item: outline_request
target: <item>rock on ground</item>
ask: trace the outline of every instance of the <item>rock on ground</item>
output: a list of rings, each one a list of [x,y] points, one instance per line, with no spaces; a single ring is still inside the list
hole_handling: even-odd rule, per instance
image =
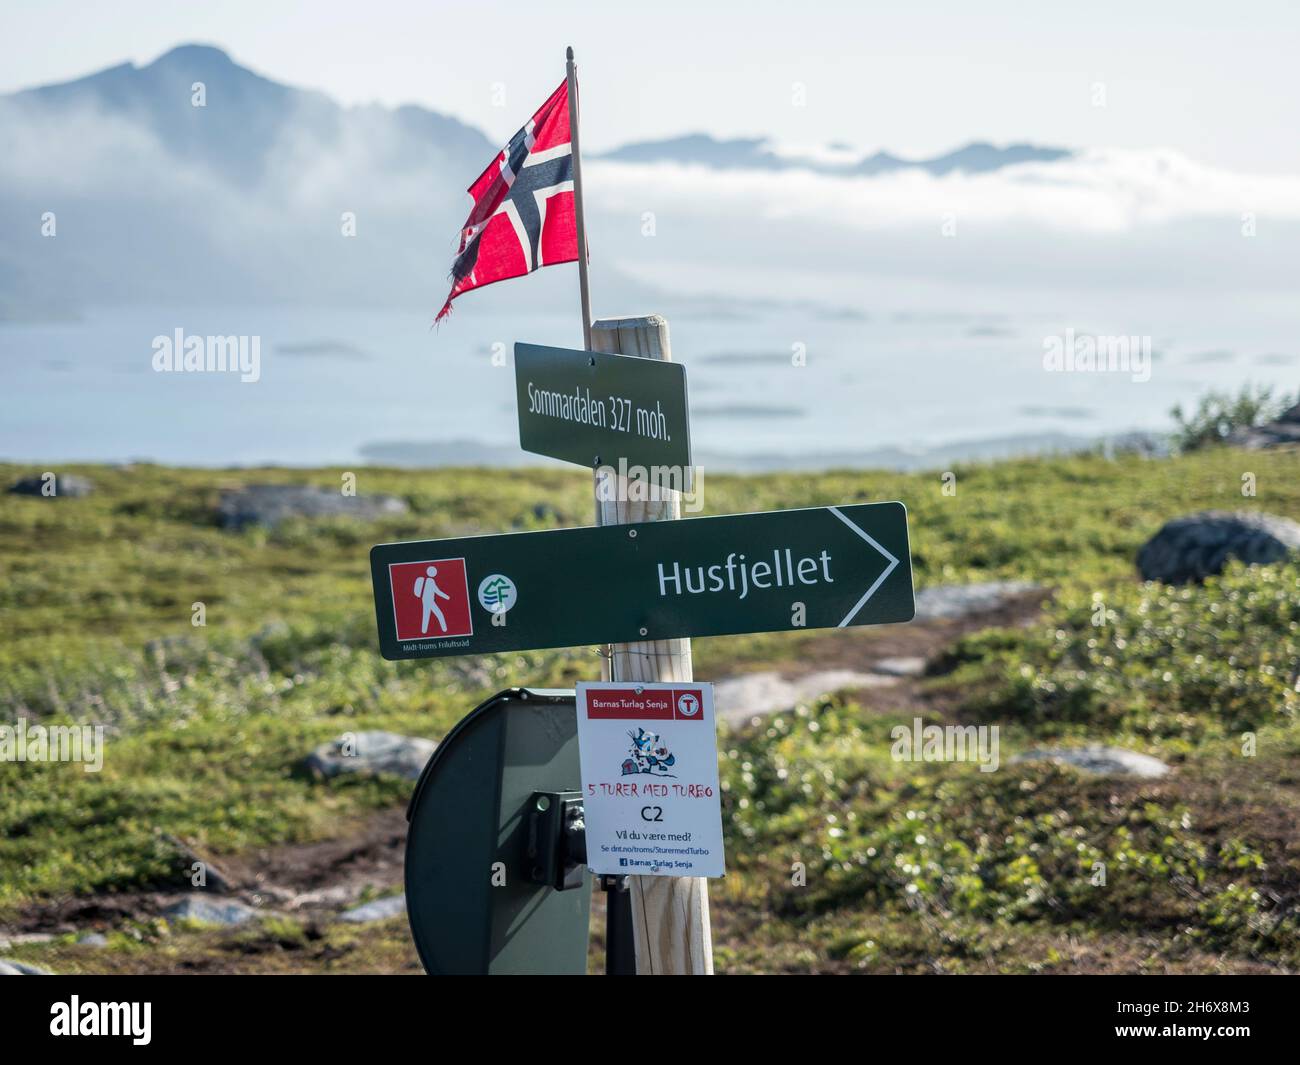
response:
[[[295,892],[289,889],[271,888],[268,893],[272,892],[291,910],[326,907],[335,909],[352,901],[359,892],[347,884],[339,884],[303,892]]]
[[[926,661],[923,657],[909,656],[903,657],[888,657],[877,660],[871,665],[872,672],[888,676],[899,677],[910,677],[923,675],[926,668]]]
[[[406,912],[406,903],[404,893],[375,900],[352,908],[340,914],[340,920],[352,923],[366,923],[395,917]]]
[[[434,741],[381,731],[366,731],[353,734],[346,734],[338,739],[318,746],[304,759],[304,766],[311,774],[328,779],[343,773],[390,773],[410,779],[417,779],[437,745]]]
[[[271,528],[290,518],[352,517],[367,520],[406,514],[409,508],[405,501],[397,497],[382,495],[345,496],[339,490],[307,485],[256,484],[223,493],[217,509],[222,528],[237,530],[252,525]]]
[[[0,975],[52,975],[49,971],[34,965],[9,959],[0,959]]]
[[[38,944],[51,943],[55,938],[54,933],[36,932],[34,933],[21,933],[10,936],[0,937],[0,950],[7,949],[11,947]]]
[[[766,671],[746,674],[717,681],[714,685],[716,715],[722,719],[743,720],[753,715],[785,711],[799,703],[826,693],[849,688],[883,687],[896,683],[895,678],[872,673],[864,673],[848,670],[827,670],[788,679],[776,672]]]
[[[1290,445],[1300,445],[1300,402],[1277,417],[1275,421],[1259,426],[1240,429],[1231,434],[1227,441],[1231,444],[1253,450]]]
[[[1090,745],[1082,748],[1051,748],[1031,750],[1015,756],[1011,762],[1051,761],[1074,766],[1086,772],[1099,775],[1135,777],[1145,779],[1157,779],[1167,774],[1170,768],[1160,759],[1122,748],[1097,745]]]
[[[1277,516],[1247,512],[1206,511],[1175,519],[1165,524],[1137,553],[1137,567],[1143,579],[1172,584],[1198,582],[1221,572],[1231,557],[1249,564],[1268,564],[1281,561],[1289,554],[1300,550],[1300,524]]]
[[[1028,581],[991,581],[960,585],[940,585],[924,588],[916,594],[916,621],[927,621],[940,618],[953,619],[995,610],[1010,601],[1032,592],[1041,591],[1041,586]]]
[[[85,477],[69,474],[55,474],[52,482],[48,482],[44,474],[31,474],[21,478],[9,487],[8,492],[12,494],[49,498],[76,498],[88,495],[93,489],[93,483]],[[47,483],[52,484],[52,491],[46,487]]]
[[[206,924],[230,926],[243,924],[253,919],[257,912],[251,907],[239,901],[210,899],[200,894],[192,894],[164,910],[164,916],[174,920],[186,919]]]

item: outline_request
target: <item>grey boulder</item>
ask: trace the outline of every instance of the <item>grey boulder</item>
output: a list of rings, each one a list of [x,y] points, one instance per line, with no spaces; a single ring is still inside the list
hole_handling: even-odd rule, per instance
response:
[[[1123,748],[1097,745],[1090,745],[1085,747],[1036,749],[1018,755],[1011,759],[1013,763],[1046,761],[1073,766],[1085,772],[1097,775],[1133,777],[1143,779],[1157,779],[1166,775],[1170,768],[1159,759]]]
[[[1172,584],[1197,582],[1221,573],[1230,557],[1249,564],[1268,564],[1282,561],[1290,554],[1300,550],[1300,524],[1282,517],[1248,512],[1206,511],[1175,519],[1164,525],[1137,553],[1137,567],[1143,579]]]
[[[37,966],[9,959],[0,959],[0,975],[52,975],[48,971]]]
[[[955,619],[996,610],[1014,600],[1042,590],[1041,586],[1027,581],[999,580],[960,585],[937,585],[924,588],[915,595],[916,620]]]
[[[255,484],[223,492],[217,507],[218,518],[223,528],[237,530],[250,526],[272,528],[289,519],[299,517],[313,519],[319,518],[348,517],[365,520],[404,515],[409,511],[408,504],[400,498],[383,495],[343,495],[341,491],[308,485]]]
[[[825,670],[788,678],[775,671],[760,671],[722,679],[714,683],[714,692],[717,715],[724,720],[743,721],[755,716],[786,711],[803,702],[825,694],[845,690],[887,686],[897,683],[895,678],[849,670]]]
[[[304,767],[313,775],[329,779],[345,773],[386,773],[416,780],[438,744],[433,741],[417,737],[410,737],[383,731],[365,731],[345,735],[336,740],[318,746],[305,758]]]
[[[93,491],[93,483],[86,478],[71,474],[56,474],[49,478],[43,473],[24,476],[10,486],[8,490],[10,494],[50,498],[73,498],[84,497]]]
[[[398,916],[406,912],[406,905],[404,893],[379,899],[352,908],[340,914],[340,920],[351,923],[366,923],[383,920]]]
[[[871,665],[872,672],[884,675],[898,677],[907,677],[922,676],[926,669],[926,660],[922,657],[910,656],[881,658]]]
[[[1239,429],[1229,436],[1228,443],[1253,450],[1291,445],[1300,445],[1300,402],[1282,413],[1275,421],[1262,425]]]
[[[188,920],[203,924],[228,926],[241,925],[253,919],[257,912],[251,907],[239,901],[210,899],[200,894],[191,894],[164,911],[164,916],[174,920]]]

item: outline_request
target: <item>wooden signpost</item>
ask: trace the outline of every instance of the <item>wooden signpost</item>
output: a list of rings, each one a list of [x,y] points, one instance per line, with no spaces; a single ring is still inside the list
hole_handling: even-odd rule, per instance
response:
[[[381,653],[389,660],[486,653],[517,649],[596,644],[604,646],[604,681],[690,683],[693,679],[690,637],[909,621],[914,611],[906,512],[901,503],[860,504],[675,521],[681,517],[681,489],[692,485],[686,373],[672,361],[668,324],[660,315],[591,321],[575,65],[571,47],[567,54],[567,85],[584,351],[520,343],[515,350],[521,448],[593,469],[596,526],[588,528],[379,545],[370,554]],[[631,875],[629,879],[637,974],[708,974],[713,967],[706,879],[665,875]]]
[[[712,975],[713,961],[707,878],[636,876],[629,878],[637,974]],[[602,679],[614,681],[693,681],[690,639],[672,638],[612,644]],[[604,319],[593,324],[591,346],[602,351],[655,360],[672,361],[668,322],[658,315],[643,318]],[[671,491],[633,502],[625,478],[619,478],[613,500],[596,484],[596,522],[602,526],[678,519],[681,515],[680,493]]]

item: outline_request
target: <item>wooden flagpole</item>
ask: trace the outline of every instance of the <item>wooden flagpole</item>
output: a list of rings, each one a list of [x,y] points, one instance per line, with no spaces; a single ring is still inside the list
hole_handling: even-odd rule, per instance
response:
[[[642,974],[712,974],[713,964],[707,883],[705,878],[635,876],[629,877],[636,973]],[[573,49],[569,46],[566,55],[577,240],[579,248],[579,274],[585,349],[671,361],[668,324],[660,315],[593,322],[590,307],[586,237],[580,155],[578,91]],[[693,677],[690,639],[649,641],[611,646],[601,674],[605,680],[688,681]],[[626,480],[610,470],[602,492],[602,470],[594,470],[597,526],[680,518],[680,497],[677,491],[665,490],[654,500],[632,501]],[[607,904],[626,906],[627,901],[610,893]]]
[[[579,106],[576,67],[573,48],[569,46],[566,51],[567,88],[573,176],[576,235],[579,252],[578,259],[584,347],[588,351],[592,350],[591,316],[588,268],[588,252],[585,225],[579,133]]]

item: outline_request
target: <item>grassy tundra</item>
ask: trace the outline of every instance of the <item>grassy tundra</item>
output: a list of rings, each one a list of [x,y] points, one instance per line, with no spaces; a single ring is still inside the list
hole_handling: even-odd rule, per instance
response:
[[[944,495],[939,475],[873,471],[707,478],[707,514],[901,498],[909,507],[917,586],[1006,578],[1037,581],[1046,589],[1023,612],[969,623],[697,640],[697,676],[710,679],[755,669],[857,668],[898,649],[926,654],[928,674],[892,689],[840,693],[723,731],[720,742],[729,875],[711,886],[719,971],[1203,971],[1300,969],[1300,563],[1230,571],[1202,587],[1173,589],[1136,580],[1135,551],[1165,520],[1198,509],[1256,509],[1300,520],[1300,456],[1213,449],[1172,459],[1074,457],[957,468],[957,495]],[[53,940],[15,944],[2,953],[62,971],[407,971],[416,966],[402,920],[357,929],[314,917],[276,916],[231,931],[167,922],[148,909],[151,897],[187,888],[190,859],[178,840],[246,872],[383,825],[398,833],[409,782],[383,778],[314,781],[296,770],[309,748],[344,732],[374,727],[438,738],[484,695],[512,684],[565,685],[599,676],[592,648],[393,664],[377,655],[366,553],[373,542],[588,524],[591,479],[580,471],[356,470],[359,490],[405,497],[411,514],[378,522],[304,521],[234,533],[217,528],[213,510],[221,488],[256,482],[339,484],[343,470],[202,471],[141,466],[64,468],[94,481],[95,493],[76,500],[0,496],[0,723],[100,722],[110,731],[102,773],[71,764],[0,764],[0,937],[55,928]],[[1001,726],[1001,768],[988,774],[969,764],[894,761],[890,730],[914,720]],[[1018,750],[1089,740],[1160,756],[1174,771],[1155,781],[1094,777],[1047,763],[1011,763]],[[108,933],[108,948],[76,945],[66,916]],[[381,894],[401,884],[392,863],[367,891]],[[1254,473],[1258,495],[1242,498],[1244,472]],[[193,603],[205,604],[206,627],[191,625]],[[6,484],[29,469],[0,466]]]

